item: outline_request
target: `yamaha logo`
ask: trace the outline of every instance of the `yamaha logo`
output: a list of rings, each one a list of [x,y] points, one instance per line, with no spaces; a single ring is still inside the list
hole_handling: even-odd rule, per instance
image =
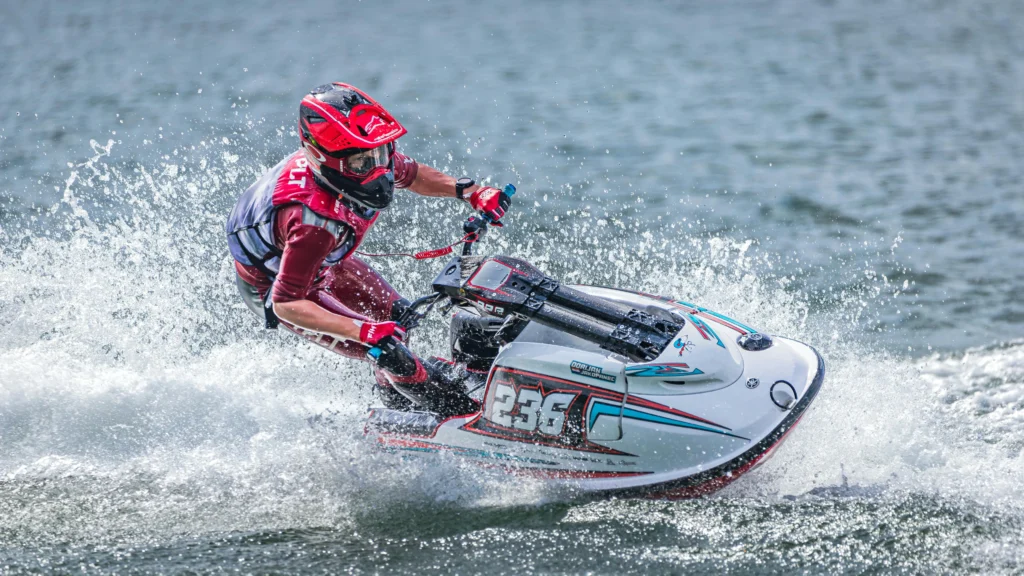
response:
[[[759,379],[757,378],[749,378],[746,382],[745,386],[749,389],[753,389],[758,387],[759,385]]]

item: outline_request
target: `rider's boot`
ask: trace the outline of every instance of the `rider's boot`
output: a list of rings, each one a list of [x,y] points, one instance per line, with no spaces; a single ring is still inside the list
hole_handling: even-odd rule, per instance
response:
[[[439,378],[447,379],[453,382],[457,382],[467,394],[483,387],[486,382],[488,371],[484,370],[475,370],[462,363],[458,363],[441,357],[432,356],[423,362],[430,367],[431,365],[437,373]]]
[[[387,342],[378,343],[378,349],[382,351],[377,358],[377,367],[395,390],[420,408],[436,413],[442,418],[473,413],[479,409],[479,403],[471,399],[466,393],[465,378],[461,378],[441,359],[432,359],[424,362],[411,353],[401,342],[389,338]]]
[[[405,396],[400,393],[391,383],[383,371],[375,368],[374,373],[376,380],[374,390],[383,406],[392,410],[407,411],[413,409],[413,403]]]

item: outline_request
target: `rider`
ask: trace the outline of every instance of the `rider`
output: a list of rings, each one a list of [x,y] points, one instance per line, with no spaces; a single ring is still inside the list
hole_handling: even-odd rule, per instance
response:
[[[396,151],[396,142],[407,130],[375,100],[351,85],[336,82],[314,88],[300,103],[298,129],[302,148],[281,161],[242,194],[231,213],[226,226],[230,251],[235,261],[236,283],[248,307],[265,319],[268,329],[280,325],[341,355],[374,361],[376,378],[385,402],[394,407],[414,403],[436,412],[455,415],[474,411],[477,405],[466,397],[458,380],[439,360],[423,361],[405,347],[403,328],[396,323],[409,304],[371,267],[353,254],[380,213],[390,205],[395,187],[406,188],[426,197],[458,197],[497,223],[511,203],[509,196],[496,188],[480,186],[468,178],[456,179]]]

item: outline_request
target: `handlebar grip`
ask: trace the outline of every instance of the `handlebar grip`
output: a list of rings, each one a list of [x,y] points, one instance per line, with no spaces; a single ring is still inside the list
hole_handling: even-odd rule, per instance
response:
[[[366,352],[367,356],[371,357],[375,360],[378,360],[383,352],[383,350],[377,346],[373,346]]]
[[[486,231],[487,224],[491,221],[484,215],[473,214],[463,223],[463,230],[465,234],[472,234],[480,232],[481,230]]]
[[[511,198],[516,193],[516,187],[510,183],[505,185],[502,192]],[[480,215],[489,223],[493,224],[495,220],[485,213]]]
[[[467,240],[463,251],[464,256],[470,254],[472,244],[481,238],[487,231],[488,224],[495,225],[495,221],[487,214],[473,214],[463,223],[463,230],[465,234],[474,236]],[[503,192],[510,197],[516,193],[516,187],[510,183],[504,187]]]

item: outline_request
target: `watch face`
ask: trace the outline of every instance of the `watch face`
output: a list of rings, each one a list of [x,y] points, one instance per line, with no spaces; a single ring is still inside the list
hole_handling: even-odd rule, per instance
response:
[[[474,183],[473,179],[465,177],[457,179],[457,185],[464,187],[466,187],[470,186]]]

